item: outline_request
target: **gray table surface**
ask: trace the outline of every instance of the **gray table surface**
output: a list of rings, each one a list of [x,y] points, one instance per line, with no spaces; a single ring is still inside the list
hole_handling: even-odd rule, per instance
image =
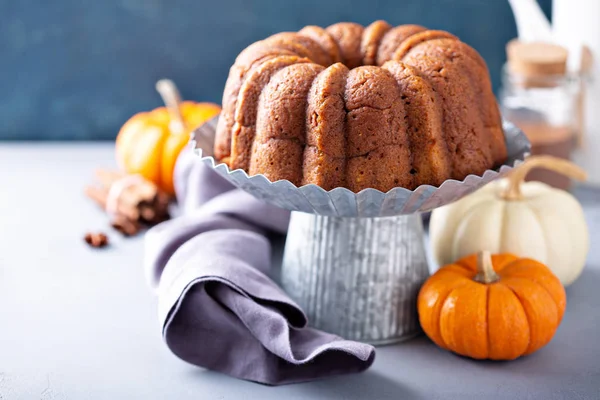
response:
[[[579,190],[591,230],[592,248],[587,267],[580,279],[567,289],[568,303],[565,317],[552,342],[536,354],[511,362],[479,362],[456,356],[436,347],[423,336],[399,345],[378,348],[375,364],[368,372],[309,383],[276,387],[270,387],[235,379],[187,364],[171,354],[162,341],[155,298],[144,282],[142,266],[143,237],[124,239],[110,231],[111,247],[101,251],[88,248],[81,239],[87,230],[106,230],[107,218],[82,195],[82,187],[91,181],[94,167],[114,165],[111,144],[89,143],[85,144],[0,144],[0,307],[0,399],[262,399],[296,399],[319,398],[344,399],[449,399],[453,398],[600,399],[600,256],[600,192]]]

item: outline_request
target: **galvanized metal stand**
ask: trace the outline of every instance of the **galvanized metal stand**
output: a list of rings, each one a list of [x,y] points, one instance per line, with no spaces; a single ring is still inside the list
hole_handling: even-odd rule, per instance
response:
[[[386,344],[401,341],[412,337],[420,332],[416,307],[418,290],[428,275],[428,270],[421,218],[419,214],[380,218],[355,218],[327,217],[293,211],[286,243],[281,274],[281,282],[284,289],[302,308],[308,316],[310,325],[345,338],[375,344]]]

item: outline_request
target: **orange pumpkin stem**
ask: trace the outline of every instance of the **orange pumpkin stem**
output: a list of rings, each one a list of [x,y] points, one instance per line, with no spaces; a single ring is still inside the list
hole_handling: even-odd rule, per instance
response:
[[[493,283],[499,280],[499,277],[494,270],[491,255],[489,251],[480,251],[477,256],[477,273],[473,279],[478,282],[482,283],[487,284]]]
[[[528,173],[535,168],[543,168],[551,170],[574,179],[582,181],[587,179],[587,173],[582,169],[569,161],[559,158],[551,156],[531,156],[521,166],[512,171],[508,178],[508,186],[501,196],[506,200],[522,200],[523,196],[521,191],[521,187]]]
[[[185,122],[181,113],[180,107],[181,101],[181,97],[174,82],[168,79],[161,79],[156,84],[156,89],[159,93],[168,110],[171,117],[171,123],[170,128],[171,132],[178,134],[184,132],[186,128]]]

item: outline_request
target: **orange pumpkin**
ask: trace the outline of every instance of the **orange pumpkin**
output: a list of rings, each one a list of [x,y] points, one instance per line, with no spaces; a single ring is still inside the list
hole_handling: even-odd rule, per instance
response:
[[[565,290],[557,277],[544,265],[531,259],[521,258],[508,254],[490,256],[490,252],[483,252],[469,256],[441,268],[425,282],[419,293],[418,308],[420,323],[427,336],[438,346],[461,355],[477,359],[508,360],[533,353],[551,340],[563,316],[566,305]]]
[[[174,194],[173,175],[176,160],[180,152],[190,139],[190,132],[197,127],[218,114],[220,110],[219,106],[212,103],[180,102],[179,96],[173,83],[167,80],[157,82],[157,87],[167,107],[161,107],[148,112],[142,112],[135,115],[124,124],[119,133],[116,140],[116,154],[118,163],[123,170],[128,173],[141,175],[169,194]]]

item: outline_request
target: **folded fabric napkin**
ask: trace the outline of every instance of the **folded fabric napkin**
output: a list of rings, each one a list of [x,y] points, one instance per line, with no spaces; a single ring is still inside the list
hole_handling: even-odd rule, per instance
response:
[[[305,381],[340,374],[364,371],[372,364],[375,356],[374,348],[369,345],[345,340],[337,336],[307,327],[307,319],[302,310],[268,277],[271,260],[270,242],[265,235],[270,232],[285,233],[290,218],[287,211],[265,204],[232,185],[198,160],[187,148],[179,158],[175,173],[176,191],[183,215],[152,228],[146,235],[145,250],[146,271],[149,284],[156,290],[159,301],[159,316],[165,341],[172,352],[185,361],[239,378],[274,385]]]

